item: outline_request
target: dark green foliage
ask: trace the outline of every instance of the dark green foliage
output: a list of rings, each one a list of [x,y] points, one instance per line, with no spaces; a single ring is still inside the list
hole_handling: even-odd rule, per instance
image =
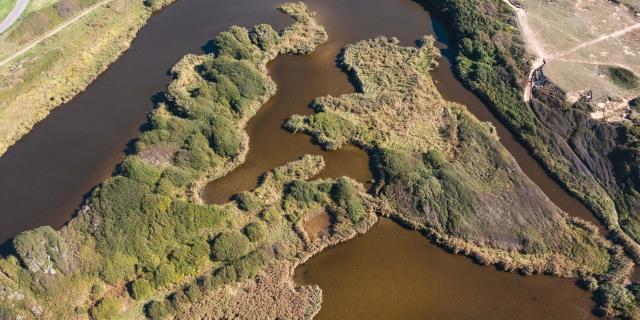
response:
[[[439,225],[451,233],[462,234],[461,227],[465,225],[465,221],[474,215],[476,196],[472,189],[466,184],[464,179],[450,163],[442,162],[444,158],[433,151],[421,156],[389,151],[383,151],[375,158],[379,169],[385,180],[385,188],[381,191],[391,199],[405,199],[396,203],[402,206],[399,210],[408,211],[420,216],[433,211],[439,216]]]
[[[230,261],[235,260],[247,254],[250,246],[250,242],[244,234],[236,231],[229,231],[221,234],[213,240],[212,253],[216,260],[225,260]]]
[[[259,222],[254,222],[249,224],[244,228],[244,232],[248,239],[252,242],[257,242],[261,241],[266,237],[267,233],[267,227],[264,222],[258,221]]]
[[[234,199],[241,210],[249,212],[256,212],[262,209],[262,203],[252,193],[244,191],[234,196]]]
[[[248,104],[252,101],[260,98],[265,93],[267,81],[262,74],[253,63],[247,60],[238,60],[228,57],[223,56],[206,61],[201,67],[202,77],[215,84],[215,94],[209,93],[218,102],[231,107],[237,114],[242,115],[246,113]]]
[[[153,289],[150,282],[146,279],[142,278],[139,278],[130,283],[129,288],[130,294],[134,299],[138,300],[145,299],[153,293]]]
[[[361,221],[365,213],[362,201],[355,187],[347,180],[341,177],[334,185],[331,191],[332,198],[341,208],[345,209],[350,220],[354,223]]]
[[[613,66],[601,66],[600,69],[604,74],[610,78],[613,83],[620,87],[624,89],[631,90],[638,88],[640,85],[640,79],[631,71],[627,69],[619,67]]]
[[[144,162],[137,157],[131,156],[125,159],[121,166],[122,175],[124,176],[145,184],[149,186],[154,186],[159,179],[161,174],[161,170],[150,165]]]
[[[210,134],[210,144],[214,151],[219,155],[225,157],[234,157],[239,153],[241,145],[241,139],[239,134],[233,123],[229,120],[223,117],[218,117],[212,121],[211,126],[212,131]]]
[[[290,198],[296,202],[300,205],[309,205],[314,202],[322,202],[325,198],[325,194],[318,190],[316,184],[310,182],[299,180],[295,180],[288,185],[285,190],[286,198]]]
[[[169,310],[167,308],[164,303],[154,300],[145,305],[145,313],[148,318],[152,320],[159,320],[165,317],[169,314]]]
[[[601,283],[594,295],[594,299],[598,304],[596,311],[599,315],[609,318],[630,318],[633,314],[633,310],[635,306],[635,298],[629,290],[620,284],[605,282],[606,283]]]
[[[153,277],[153,283],[154,287],[163,287],[167,285],[175,282],[178,278],[175,269],[174,265],[167,262],[161,264],[154,270]]]
[[[521,84],[525,83],[527,68],[524,48],[513,28],[515,24],[511,10],[500,0],[490,0],[486,2],[475,0],[466,1],[456,0],[428,0],[428,4],[441,11],[450,25],[458,40],[457,71],[463,82],[496,108],[499,114],[520,132],[533,132],[537,125],[535,115],[521,99]],[[484,10],[489,5],[493,10]]]
[[[263,51],[268,52],[277,46],[281,41],[281,39],[277,32],[268,24],[260,24],[256,25],[249,35],[251,42]]]
[[[179,188],[187,186],[191,182],[193,178],[192,174],[180,168],[174,167],[170,167],[164,170],[162,174],[162,178],[170,181],[174,186]]]
[[[250,60],[254,59],[254,47],[249,38],[247,30],[243,28],[235,26],[232,26],[229,31],[221,32],[214,40],[215,49],[218,56],[227,56],[236,59],[245,59]]]
[[[111,254],[109,259],[103,266],[100,274],[103,280],[108,283],[113,285],[121,280],[125,280],[129,279],[133,277],[135,273],[135,265],[138,261],[133,257],[124,254],[120,252],[116,252]]]
[[[226,265],[216,271],[214,276],[217,282],[219,282],[223,284],[227,284],[232,283],[237,281],[238,277],[236,272],[236,268],[232,265]]]
[[[220,225],[225,218],[226,213],[216,206],[203,206],[176,200],[172,201],[168,197],[152,194],[147,186],[131,179],[120,176],[109,180],[95,193],[92,199],[93,208],[101,217],[101,224],[94,234],[98,251],[109,258],[101,273],[104,279],[111,283],[130,277],[134,274],[133,266],[137,264],[155,270],[164,259],[168,259],[174,272],[178,274],[190,274],[205,263],[210,255],[209,247],[200,232]],[[174,276],[153,280],[156,286],[166,285],[166,281],[173,281]],[[168,267],[164,266],[166,272]]]
[[[242,280],[254,278],[257,276],[262,267],[268,263],[269,257],[264,253],[260,251],[256,251],[234,262],[233,265],[238,280]]]
[[[193,303],[198,301],[202,296],[203,294],[201,290],[198,286],[197,284],[191,284],[185,288],[185,294],[189,301]]]
[[[214,155],[205,136],[200,133],[194,133],[187,137],[181,149],[175,155],[174,161],[177,166],[184,168],[190,168],[198,171],[202,171],[209,168],[215,164],[213,157]]]
[[[115,298],[111,297],[106,297],[98,302],[97,304],[90,309],[90,314],[93,319],[97,320],[118,319],[119,317],[121,305],[120,301]]]
[[[208,261],[210,254],[210,246],[203,238],[195,238],[188,244],[179,246],[169,252],[168,259],[171,264],[175,266],[175,270],[180,274],[192,274],[196,272],[199,267],[204,265]]]

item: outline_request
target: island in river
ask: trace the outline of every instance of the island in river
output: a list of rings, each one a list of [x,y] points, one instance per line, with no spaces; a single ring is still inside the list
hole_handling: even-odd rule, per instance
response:
[[[82,212],[60,232],[45,227],[23,233],[14,239],[15,254],[0,262],[1,283],[11,302],[3,306],[3,313],[16,316],[54,318],[79,316],[141,318],[179,317],[308,318],[319,312],[321,297],[319,287],[291,288],[291,269],[327,246],[349,239],[371,227],[379,215],[390,216],[424,232],[437,244],[475,258],[478,262],[495,264],[506,270],[582,277],[594,290],[601,286],[615,286],[619,273],[628,271],[629,262],[614,245],[600,239],[593,225],[570,217],[553,205],[523,173],[497,139],[492,128],[474,118],[463,106],[443,100],[428,75],[438,56],[431,38],[422,38],[417,48],[400,46],[396,40],[382,37],[349,45],[339,59],[358,87],[358,93],[317,99],[315,115],[292,117],[286,127],[310,133],[329,150],[350,142],[367,151],[373,159],[376,182],[373,194],[366,194],[362,185],[348,178],[312,180],[325,165],[321,156],[307,156],[266,173],[256,189],[237,194],[233,201],[220,205],[199,205],[199,192],[206,181],[223,176],[241,163],[249,150],[244,125],[277,89],[267,74],[266,64],[278,54],[308,53],[327,38],[303,5],[288,4],[281,9],[297,21],[280,33],[263,24],[250,31],[235,27],[215,38],[215,55],[187,56],[173,68],[174,79],[150,119],[150,124],[117,174],[93,193]],[[70,289],[78,294],[68,297]]]

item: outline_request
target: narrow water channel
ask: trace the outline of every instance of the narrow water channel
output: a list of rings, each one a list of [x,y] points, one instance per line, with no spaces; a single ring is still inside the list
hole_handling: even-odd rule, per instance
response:
[[[290,21],[274,10],[281,1],[249,0],[222,1],[202,0],[178,0],[175,4],[153,17],[128,51],[80,96],[55,111],[0,159],[0,206],[4,222],[0,230],[0,242],[23,230],[46,224],[60,227],[79,204],[84,194],[107,176],[121,159],[127,142],[136,136],[151,105],[149,97],[162,90],[169,80],[165,71],[183,55],[189,52],[201,53],[200,46],[234,23],[245,26],[266,22],[280,28]],[[540,276],[527,278],[475,265],[467,258],[449,254],[431,244],[423,236],[383,219],[370,233],[319,254],[297,270],[296,279],[300,283],[319,284],[324,291],[324,304],[319,319],[404,319],[408,318],[575,319],[589,318],[592,304],[588,293],[577,288],[572,280]],[[332,177],[347,175],[363,182],[371,178],[366,154],[353,146],[333,152],[324,152],[304,135],[293,135],[281,129],[282,123],[290,114],[310,114],[309,103],[313,97],[353,92],[353,87],[335,65],[335,57],[346,44],[380,35],[395,36],[406,46],[425,34],[437,34],[439,40],[447,42],[443,27],[432,19],[420,4],[406,0],[310,0],[307,4],[318,13],[318,19],[327,29],[330,40],[311,55],[303,56],[280,56],[269,67],[270,75],[279,84],[278,92],[250,122],[247,129],[251,139],[251,150],[245,163],[223,179],[209,183],[202,195],[207,202],[225,202],[232,194],[254,187],[260,174],[306,153],[323,154],[328,165],[321,176]],[[573,215],[591,217],[583,206],[558,186],[525,151],[477,98],[462,87],[452,74],[448,60],[444,59],[433,75],[444,97],[467,105],[481,120],[490,121],[496,126],[502,141],[525,171],[558,206]]]

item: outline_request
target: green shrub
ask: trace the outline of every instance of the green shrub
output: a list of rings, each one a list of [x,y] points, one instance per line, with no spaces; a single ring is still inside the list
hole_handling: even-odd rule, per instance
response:
[[[295,180],[288,185],[285,190],[286,197],[294,200],[304,206],[307,206],[314,202],[322,202],[326,196],[322,192],[318,190],[317,186],[313,183],[300,180]]]
[[[250,32],[249,36],[252,43],[258,47],[263,51],[268,52],[275,48],[281,41],[281,39],[277,32],[268,24],[261,24],[254,26],[254,29]]]
[[[170,308],[174,310],[179,310],[181,306],[183,306],[189,303],[188,299],[182,290],[180,290],[170,295],[168,300]]]
[[[216,260],[235,260],[247,254],[250,246],[250,242],[245,235],[237,231],[229,231],[221,234],[215,238],[212,248],[213,255]]]
[[[267,233],[267,228],[264,222],[258,221],[259,222],[254,222],[249,224],[244,228],[244,232],[249,240],[252,242],[257,242],[261,241],[266,237]]]
[[[189,168],[198,171],[203,171],[214,165],[213,157],[213,153],[206,138],[200,133],[195,133],[188,136],[181,149],[177,151],[174,160],[176,165],[184,169]]]
[[[193,175],[187,171],[183,169],[176,167],[168,167],[162,174],[162,178],[169,180],[173,185],[179,188],[184,187],[191,183],[193,179]]]
[[[103,267],[101,274],[102,279],[106,282],[113,285],[114,284],[121,280],[125,280],[132,277],[135,273],[135,264],[137,263],[137,259],[133,257],[127,255],[120,252],[115,252],[117,253],[113,254]]]
[[[178,280],[178,275],[176,274],[175,267],[171,264],[165,262],[161,264],[154,270],[153,279],[153,283],[154,287],[163,287],[169,284],[174,283]]]
[[[241,210],[251,212],[256,212],[262,209],[262,204],[260,200],[255,197],[252,193],[244,191],[234,196],[234,199]]]
[[[354,223],[361,221],[365,214],[365,210],[361,199],[355,187],[347,180],[340,178],[334,185],[331,192],[331,195],[334,201],[336,201],[339,206],[345,209],[350,220]]]
[[[237,155],[240,151],[242,140],[237,130],[231,121],[223,117],[216,117],[214,121],[211,122],[212,131],[210,135],[210,144],[214,151],[220,156],[229,158]]]
[[[152,320],[158,320],[162,319],[167,316],[168,316],[169,312],[167,308],[164,303],[154,300],[146,304],[145,309],[145,313],[148,318]]]
[[[624,68],[612,66],[602,66],[601,69],[611,80],[614,84],[624,89],[631,90],[638,88],[640,85],[640,81],[639,77],[635,75],[632,71]]]
[[[118,319],[121,309],[121,302],[117,299],[113,297],[106,297],[100,301],[90,309],[90,314],[93,319],[97,320]]]
[[[190,284],[185,290],[185,294],[189,301],[193,303],[198,301],[203,295],[202,291],[200,289],[197,284]]]
[[[266,265],[270,258],[264,253],[260,251],[256,251],[238,260],[233,263],[236,273],[237,279],[240,280],[255,278],[263,267]]]
[[[134,180],[145,184],[149,186],[154,186],[159,179],[162,171],[144,162],[136,156],[128,156],[124,161],[121,166],[122,175],[130,178]]]
[[[130,283],[129,290],[130,290],[130,294],[134,299],[139,300],[144,299],[150,296],[154,291],[151,284],[148,280],[143,278],[139,278]]]
[[[230,80],[238,89],[241,96],[247,99],[254,99],[259,97],[264,93],[265,87],[265,79],[261,72],[252,63],[247,60],[237,60],[223,56],[206,62],[204,66],[205,70],[205,77],[215,82],[219,77],[223,76]]]
[[[214,279],[216,283],[224,284],[228,284],[236,282],[238,278],[236,271],[236,268],[232,265],[226,265],[216,270],[216,271],[214,275]]]
[[[175,267],[175,269],[178,274],[185,275],[193,274],[209,260],[210,252],[210,247],[204,239],[194,239],[192,242],[186,245],[182,245],[169,252],[168,259]]]
[[[279,207],[275,206],[270,206],[262,212],[261,216],[263,220],[270,224],[276,223],[279,222],[282,217],[282,212]]]
[[[247,29],[235,26],[232,26],[229,31],[222,32],[213,40],[218,56],[228,56],[237,59],[248,59],[250,60],[254,58],[254,47],[249,38]]]

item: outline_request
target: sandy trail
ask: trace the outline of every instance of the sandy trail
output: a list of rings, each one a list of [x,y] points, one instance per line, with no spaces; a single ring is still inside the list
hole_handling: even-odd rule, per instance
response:
[[[31,49],[43,41],[55,35],[67,27],[93,11],[98,8],[104,5],[113,1],[114,0],[104,0],[84,10],[78,15],[72,19],[69,20],[42,36],[34,40],[18,51],[0,62],[0,67],[8,63]]]
[[[535,71],[542,67],[545,63],[546,54],[535,32],[531,29],[524,9],[516,6],[508,0],[502,0],[516,12],[517,19],[520,30],[529,51],[535,55],[528,77],[526,86],[523,95],[524,102],[529,102],[532,95],[532,86],[533,82],[532,79]]]
[[[537,35],[531,28],[528,22],[527,16],[524,8],[515,5],[509,0],[502,1],[515,11],[521,34],[526,44],[527,48],[530,53],[534,54],[535,58],[531,63],[531,69],[528,76],[527,84],[524,90],[523,99],[526,103],[530,101],[532,94],[533,78],[535,71],[544,66],[546,61],[554,59],[560,61],[597,64],[593,62],[581,61],[562,58],[566,56],[582,49],[609,39],[621,36],[636,29],[640,29],[640,22],[619,30],[582,43],[565,51],[551,55],[546,53],[542,44]]]
[[[640,22],[635,24],[627,27],[609,34],[603,35],[597,38],[580,44],[572,48],[556,54],[551,57],[553,58],[557,58],[565,56],[580,50],[584,48],[598,43],[609,39],[618,37],[623,35],[636,29],[640,28]]]

